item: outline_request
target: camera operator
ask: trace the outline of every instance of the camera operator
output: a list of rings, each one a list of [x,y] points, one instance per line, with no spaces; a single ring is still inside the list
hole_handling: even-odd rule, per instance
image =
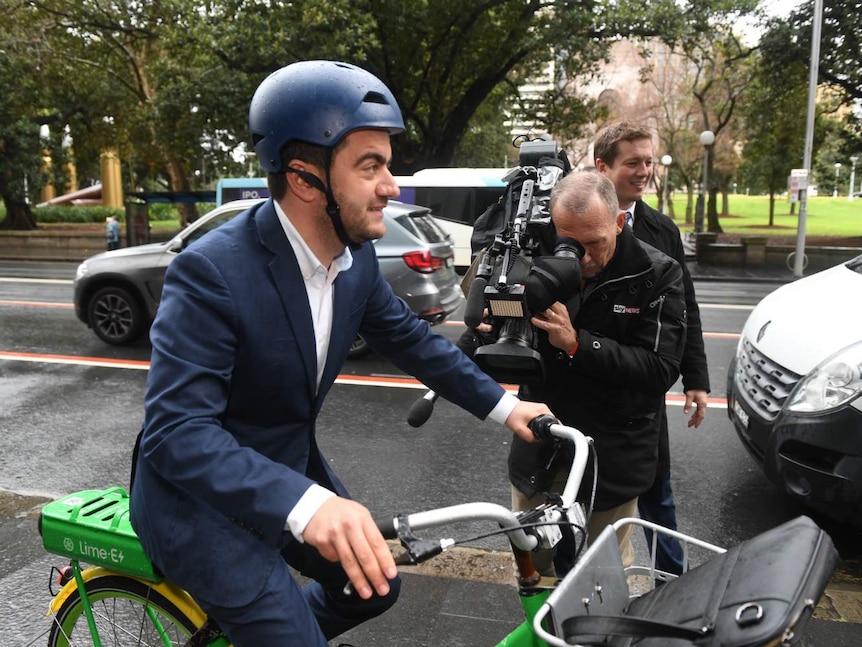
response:
[[[637,240],[623,218],[613,182],[597,172],[571,173],[556,184],[551,194],[551,214],[558,236],[571,238],[583,246],[581,291],[563,303],[555,302],[545,311],[534,313],[530,323],[547,334],[540,336],[538,347],[546,363],[544,382],[521,386],[521,398],[546,402],[563,423],[577,427],[594,439],[598,465],[597,488],[588,533],[593,538],[610,522],[637,514],[637,496],[651,487],[656,471],[661,415],[665,393],[677,380],[685,338],[686,316],[682,271],[678,263],[654,248]],[[509,457],[509,473],[513,488],[513,510],[525,510],[543,501],[547,492],[559,492],[572,458],[570,448],[536,443],[529,444],[514,438]],[[533,556],[538,570],[553,576],[552,550]],[[619,538],[625,564],[632,564],[631,530],[624,530]],[[593,476],[589,473],[583,482],[590,484]]]

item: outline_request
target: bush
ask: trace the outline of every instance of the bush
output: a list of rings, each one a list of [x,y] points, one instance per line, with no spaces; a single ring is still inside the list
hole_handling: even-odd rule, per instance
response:
[[[33,209],[33,215],[38,223],[104,223],[106,218],[111,215],[116,216],[119,222],[124,222],[124,209],[99,206],[46,206]]]
[[[178,220],[179,216],[176,207],[173,203],[159,203],[155,202],[148,205],[149,221],[165,221]]]

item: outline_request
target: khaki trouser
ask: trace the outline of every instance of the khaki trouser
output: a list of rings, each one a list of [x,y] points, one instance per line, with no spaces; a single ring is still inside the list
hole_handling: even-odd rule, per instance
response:
[[[599,511],[594,511],[588,522],[588,535],[591,540],[597,538],[604,528],[619,519],[638,516],[637,509],[637,497],[611,509]],[[616,532],[624,567],[628,567],[634,564],[635,556],[632,541],[633,525],[627,525]],[[541,575],[552,577],[556,576],[553,564],[555,549],[547,549],[532,552],[533,563]],[[538,494],[532,497],[527,497],[513,486],[512,491],[512,510],[517,511],[528,510],[545,502],[544,494]]]

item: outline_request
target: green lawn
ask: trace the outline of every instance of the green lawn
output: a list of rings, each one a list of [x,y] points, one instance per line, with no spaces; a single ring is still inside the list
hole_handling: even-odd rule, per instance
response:
[[[764,235],[772,237],[786,236],[793,237],[797,235],[800,203],[796,203],[794,213],[791,215],[791,205],[785,198],[776,198],[774,206],[774,224],[769,227],[769,196],[751,196],[730,194],[729,199],[729,211],[727,216],[719,215],[719,221],[724,233],[738,235]],[[862,238],[862,197],[849,202],[847,197],[809,197],[807,204],[806,236]],[[693,224],[684,223],[686,198],[684,194],[677,194],[674,203],[677,226],[684,231],[693,229]],[[646,200],[655,207],[655,196],[649,196]]]

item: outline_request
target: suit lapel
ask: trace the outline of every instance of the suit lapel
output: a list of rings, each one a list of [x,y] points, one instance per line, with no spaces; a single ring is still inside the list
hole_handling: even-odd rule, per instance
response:
[[[258,209],[254,217],[261,245],[268,249],[273,255],[269,263],[272,278],[282,304],[282,308],[293,331],[306,374],[310,397],[315,398],[317,366],[316,346],[312,321],[305,284],[295,255],[276,213],[271,199]]]

